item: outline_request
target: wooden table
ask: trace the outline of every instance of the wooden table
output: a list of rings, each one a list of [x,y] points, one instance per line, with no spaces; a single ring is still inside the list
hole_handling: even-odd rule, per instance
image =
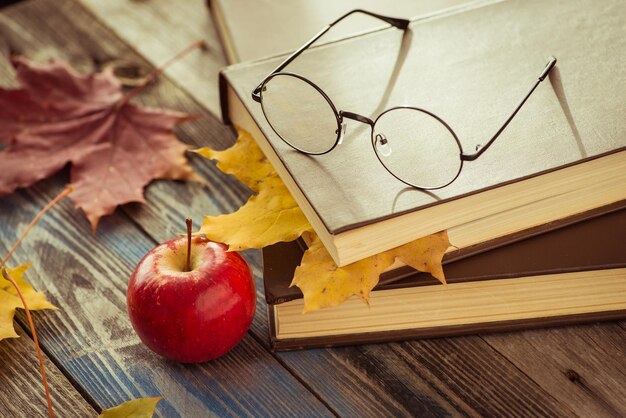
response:
[[[148,205],[127,205],[101,221],[97,235],[92,235],[86,219],[65,200],[43,219],[16,252],[11,264],[33,262],[27,278],[61,310],[35,314],[50,377],[54,404],[59,416],[95,416],[100,410],[142,396],[164,396],[157,415],[170,417],[241,416],[406,416],[626,416],[626,321],[563,328],[364,346],[276,353],[270,352],[259,251],[245,254],[253,267],[258,289],[258,309],[252,328],[239,346],[221,359],[202,365],[182,365],[162,360],[144,347],[133,332],[126,313],[125,292],[131,269],[148,250],[183,229],[184,216],[191,215],[199,222],[203,215],[233,211],[247,199],[249,191],[202,159],[191,156],[194,167],[209,181],[207,185],[157,181],[147,188]],[[233,135],[210,113],[217,109],[216,70],[225,63],[202,0],[175,2],[163,0],[130,1],[126,0],[29,0],[0,9],[0,86],[15,85],[7,55],[18,52],[39,61],[58,56],[84,72],[97,70],[119,59],[147,71],[199,36],[208,40],[210,52],[188,57],[135,99],[140,103],[204,115],[201,120],[184,124],[176,131],[180,139],[194,147],[207,145],[223,149],[233,142]],[[45,416],[45,404],[32,342],[26,331],[24,314],[17,315],[17,323],[22,339],[0,341],[0,416]],[[0,253],[5,254],[32,217],[69,182],[67,170],[52,178],[0,199]]]

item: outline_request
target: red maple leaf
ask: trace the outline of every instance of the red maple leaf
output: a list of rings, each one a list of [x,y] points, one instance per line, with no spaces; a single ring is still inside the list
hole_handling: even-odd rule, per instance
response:
[[[118,205],[130,202],[144,202],[143,189],[152,179],[168,179],[183,180],[198,179],[184,156],[187,147],[176,139],[172,131],[174,125],[195,118],[183,113],[137,106],[127,100],[139,90],[134,90],[125,96],[119,83],[110,71],[88,75],[77,74],[68,64],[57,61],[38,66],[23,58],[13,57],[12,61],[20,87],[16,89],[0,89],[0,144],[6,144],[6,149],[0,152],[0,196],[28,186],[57,172],[70,162],[71,183],[74,189],[71,197],[77,207],[82,208],[95,230],[101,217],[112,213]],[[158,70],[149,81],[160,74]]]

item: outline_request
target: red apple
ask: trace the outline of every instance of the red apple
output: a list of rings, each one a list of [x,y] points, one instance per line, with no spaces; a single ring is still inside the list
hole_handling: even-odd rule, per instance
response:
[[[204,362],[218,357],[229,351],[243,338],[253,319],[256,301],[255,287],[249,266],[237,252],[227,252],[225,246],[201,237],[195,237],[188,242],[187,238],[174,239],[158,246],[145,255],[132,273],[127,292],[127,305],[131,322],[142,342],[159,355],[175,361],[187,363]],[[187,250],[190,244],[189,267],[187,269]]]

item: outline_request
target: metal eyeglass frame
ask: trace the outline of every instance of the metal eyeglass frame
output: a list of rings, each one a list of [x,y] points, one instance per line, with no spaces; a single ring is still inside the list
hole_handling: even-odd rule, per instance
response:
[[[373,120],[365,116],[348,111],[338,110],[326,93],[314,83],[301,75],[289,72],[281,71],[335,25],[352,14],[361,13],[384,21],[401,30],[406,30],[410,24],[410,20],[385,16],[359,9],[355,9],[343,15],[325,27],[307,42],[288,57],[264,78],[252,92],[252,99],[256,102],[261,104],[264,115],[272,130],[288,145],[298,151],[310,155],[322,155],[331,151],[340,143],[344,127],[343,122],[344,118],[350,119],[369,125],[371,129],[371,140],[374,152],[381,163],[390,174],[400,181],[414,188],[425,190],[433,190],[442,188],[447,186],[456,180],[462,170],[464,161],[473,161],[479,158],[496,140],[509,124],[541,82],[546,78],[557,62],[557,58],[550,56],[548,62],[535,83],[504,123],[484,146],[479,145],[474,153],[470,154],[464,153],[460,142],[455,132],[443,119],[428,111],[420,108],[408,106],[398,106],[386,110]],[[412,184],[400,178],[390,170],[380,158],[375,148],[374,127],[377,121],[386,113],[398,109],[409,109],[421,112],[435,119],[446,127],[456,142],[459,149],[459,156],[461,163],[455,177],[444,185],[432,187],[423,187]],[[262,93],[266,84],[275,76],[283,75],[297,78],[307,83],[321,94],[328,103],[335,115],[337,122],[337,137],[332,147],[325,151],[317,153],[309,152],[298,148],[285,139],[274,129],[263,108]]]

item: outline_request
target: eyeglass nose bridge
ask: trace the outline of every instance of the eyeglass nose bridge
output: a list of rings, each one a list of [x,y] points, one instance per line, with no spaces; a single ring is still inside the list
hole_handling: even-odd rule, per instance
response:
[[[352,112],[344,111],[339,111],[339,114],[341,118],[346,118],[354,120],[363,123],[367,124],[371,127],[373,128],[374,126],[374,121],[371,119],[365,116],[360,115]]]

